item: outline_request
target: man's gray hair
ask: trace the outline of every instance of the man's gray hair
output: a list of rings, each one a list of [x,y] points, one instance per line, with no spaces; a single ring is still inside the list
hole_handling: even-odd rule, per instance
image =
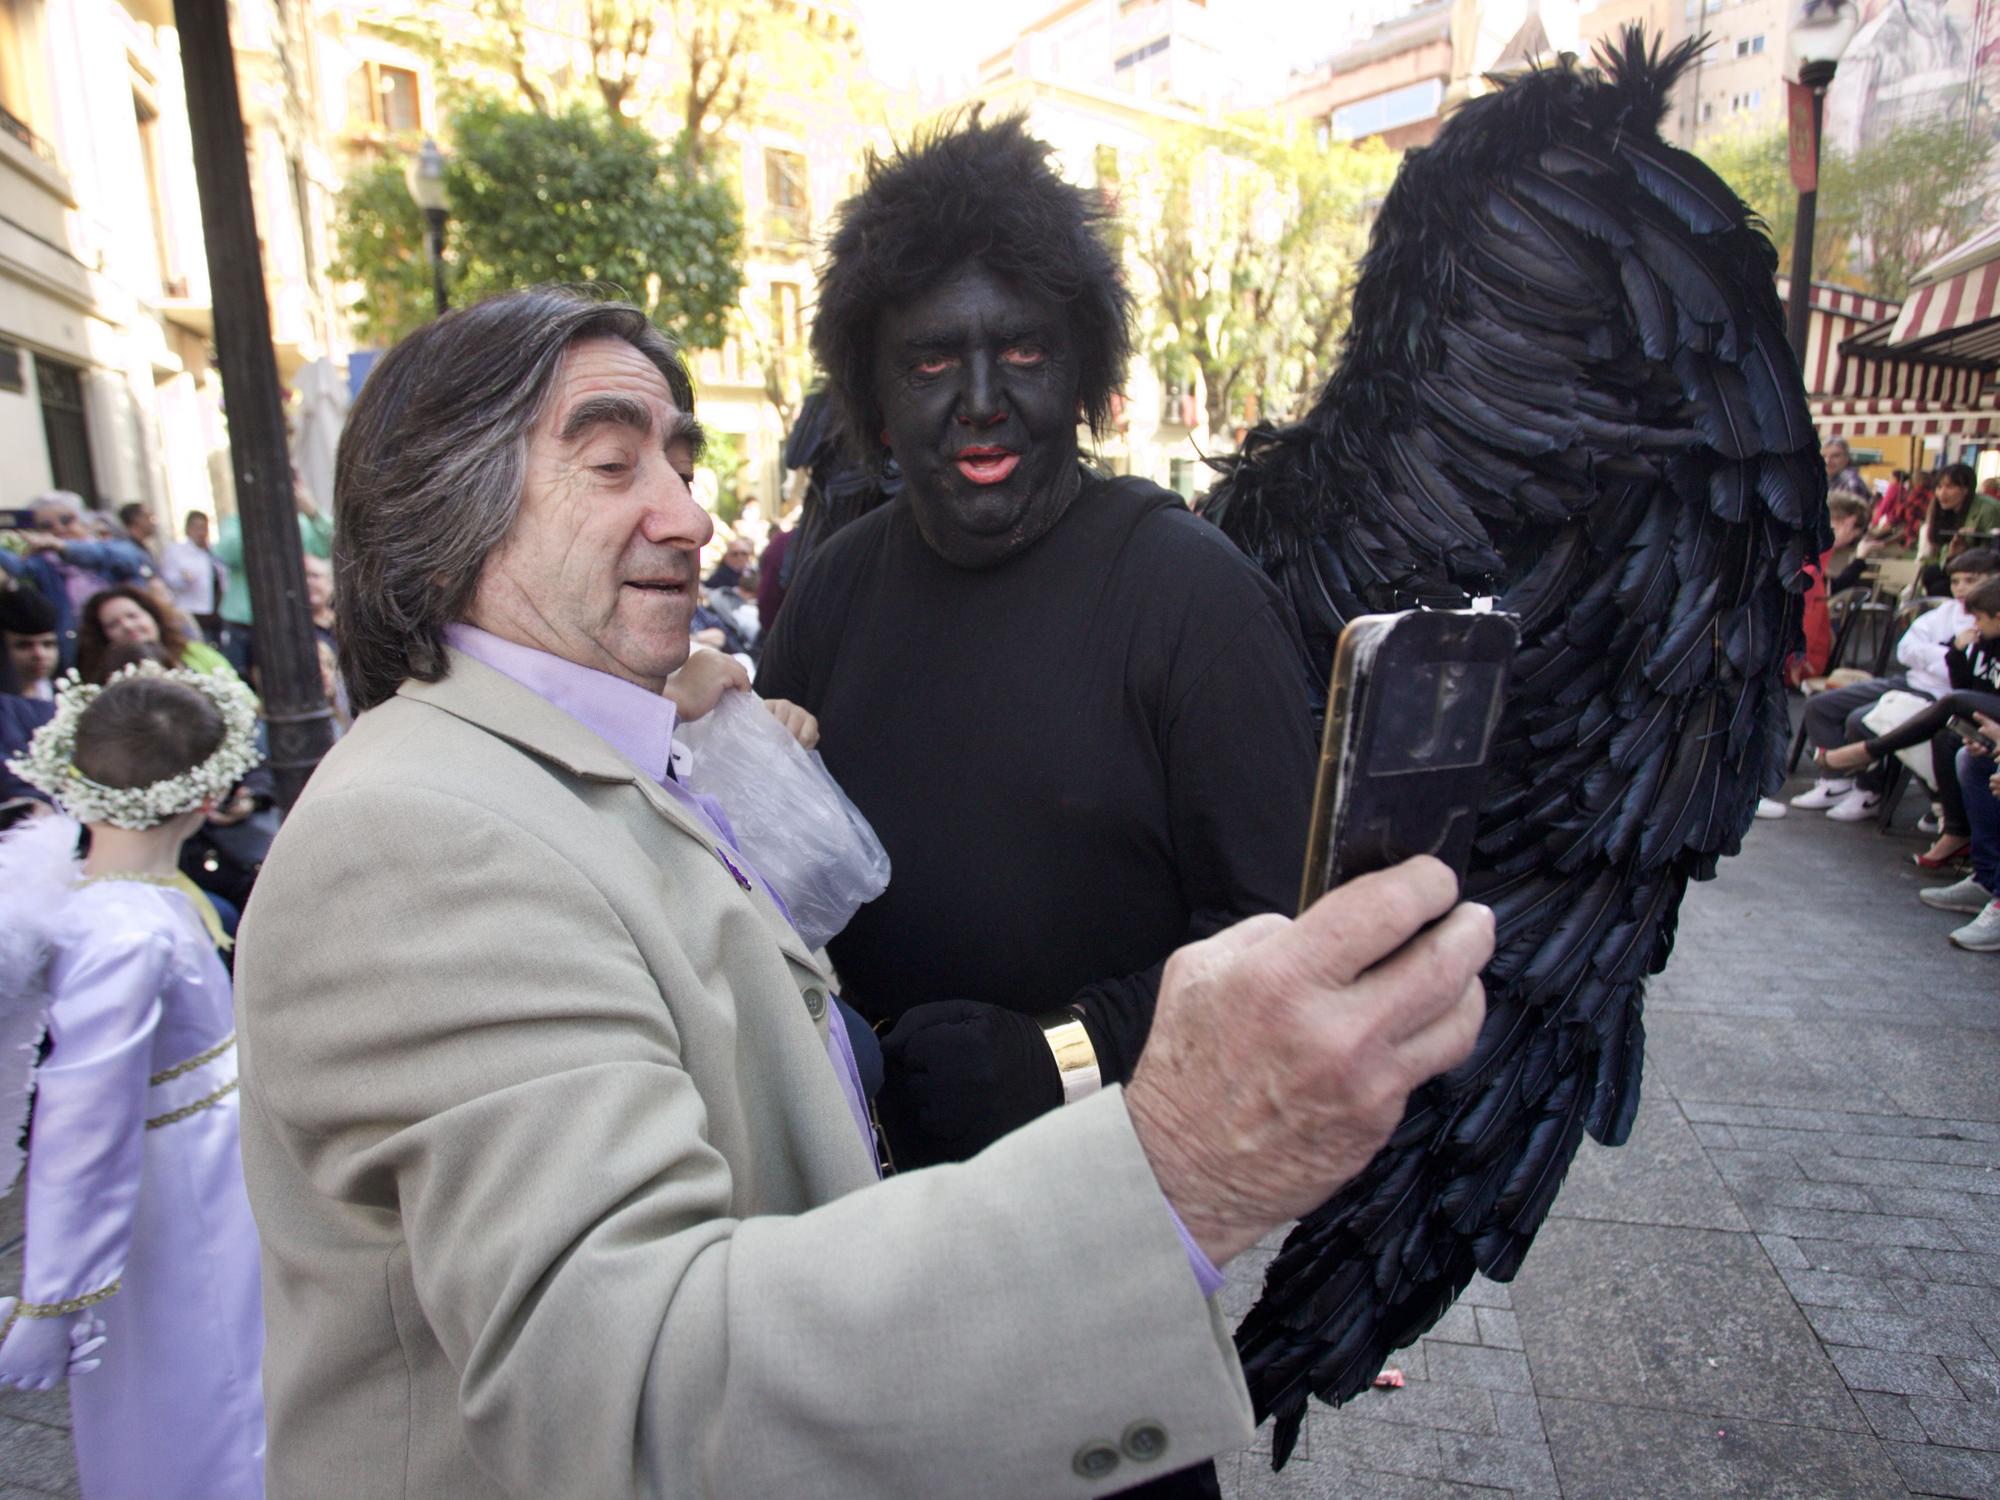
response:
[[[37,495],[30,501],[28,508],[31,514],[38,518],[46,512],[52,511],[80,518],[85,514],[86,508],[82,496],[74,492],[63,490],[50,490]]]
[[[1845,438],[1837,435],[1826,439],[1822,446],[1822,452],[1831,449],[1835,449],[1851,458],[1852,452],[1848,442]]]
[[[448,673],[444,628],[467,615],[486,559],[512,528],[522,500],[528,434],[546,405],[565,352],[581,340],[610,337],[628,341],[659,368],[680,411],[693,412],[692,384],[674,345],[637,308],[566,287],[540,287],[509,293],[448,314],[402,341],[373,368],[346,420],[336,458],[334,566],[339,664],[356,713],[390,698],[405,679],[436,681]]]

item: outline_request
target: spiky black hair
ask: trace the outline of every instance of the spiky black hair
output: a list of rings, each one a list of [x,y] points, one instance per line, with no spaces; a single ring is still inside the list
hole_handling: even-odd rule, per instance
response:
[[[842,206],[821,274],[812,344],[839,419],[857,455],[879,461],[882,412],[875,391],[874,348],[877,322],[885,307],[932,290],[971,260],[1062,306],[1077,340],[1080,404],[1094,434],[1103,435],[1130,356],[1130,295],[1100,227],[1112,214],[1101,194],[1064,183],[1049,161],[1051,147],[1029,134],[1019,115],[986,123],[976,110],[947,120],[885,158],[870,154],[865,188]]]

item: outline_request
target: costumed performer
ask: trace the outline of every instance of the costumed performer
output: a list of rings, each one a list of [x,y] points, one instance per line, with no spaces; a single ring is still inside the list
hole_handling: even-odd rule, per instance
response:
[[[90,831],[90,850],[78,868],[73,856],[78,827],[65,816],[38,817],[0,843],[0,888],[12,892],[9,927],[43,934],[38,961],[49,1051],[33,1073],[34,1109],[26,1169],[24,1269],[19,1298],[0,1299],[0,1384],[45,1389],[68,1376],[79,1481],[86,1500],[244,1500],[261,1495],[264,1430],[260,1375],[262,1337],[257,1240],[242,1177],[231,989],[216,948],[226,940],[209,902],[176,868],[182,843],[255,762],[256,701],[233,673],[203,674],[146,663],[129,667],[101,688],[71,680],[58,695],[55,714],[11,767]]]

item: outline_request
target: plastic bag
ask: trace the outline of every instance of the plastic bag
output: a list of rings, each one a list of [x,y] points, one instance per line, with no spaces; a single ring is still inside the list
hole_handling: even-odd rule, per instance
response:
[[[859,907],[882,893],[890,878],[890,859],[869,824],[844,794],[816,752],[806,752],[754,694],[730,690],[706,717],[679,725],[676,737],[693,757],[684,783],[721,805],[742,854],[781,896],[807,946],[816,949],[844,928]]]

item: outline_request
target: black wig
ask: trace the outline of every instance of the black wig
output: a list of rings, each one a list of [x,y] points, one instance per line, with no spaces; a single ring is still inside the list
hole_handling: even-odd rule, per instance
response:
[[[865,188],[842,206],[821,277],[811,346],[829,381],[829,395],[856,454],[878,462],[882,416],[875,392],[875,339],[878,317],[887,306],[930,291],[972,260],[1066,309],[1077,343],[1080,403],[1093,432],[1102,437],[1130,355],[1130,296],[1099,226],[1111,216],[1101,194],[1065,183],[1049,163],[1050,146],[1028,134],[1019,115],[984,123],[976,110],[965,120],[949,120],[884,159],[870,154]]]

